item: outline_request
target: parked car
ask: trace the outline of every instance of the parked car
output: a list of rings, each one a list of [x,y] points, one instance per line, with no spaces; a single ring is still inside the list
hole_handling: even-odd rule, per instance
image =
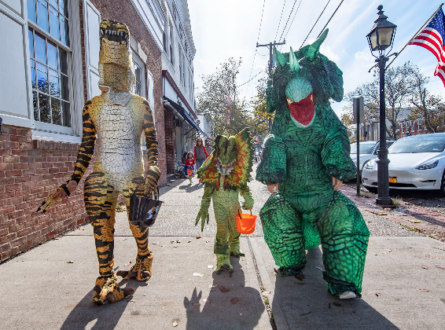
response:
[[[444,169],[445,167],[445,133],[436,133],[434,134],[429,134],[406,137],[394,142],[389,149],[389,185],[390,189],[418,190],[436,190],[445,195]],[[366,163],[363,169],[363,184],[370,192],[376,192],[378,187],[376,159],[372,159]]]
[[[360,165],[361,173],[363,173],[363,168],[364,164],[372,159],[377,158],[377,152],[381,141],[364,141],[360,143]],[[350,156],[356,167],[357,165],[357,143],[353,143],[351,146]],[[392,139],[387,139],[387,147],[391,146],[396,140]]]

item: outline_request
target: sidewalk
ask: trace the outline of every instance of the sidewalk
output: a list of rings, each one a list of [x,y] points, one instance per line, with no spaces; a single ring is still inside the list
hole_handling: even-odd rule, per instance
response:
[[[442,329],[445,316],[445,244],[403,227],[382,216],[370,212],[364,204],[358,203],[372,234],[368,250],[363,287],[363,299],[341,301],[329,295],[321,274],[322,262],[320,249],[308,250],[308,263],[304,271],[305,278],[301,281],[293,277],[282,277],[274,273],[275,264],[263,237],[260,222],[254,234],[242,238],[241,246],[247,257],[232,260],[235,271],[231,278],[227,273],[216,275],[214,271],[216,261],[213,252],[213,241],[216,227],[212,209],[210,223],[202,233],[194,224],[203,191],[202,185],[189,185],[185,180],[178,180],[161,190],[161,200],[165,201],[156,224],[150,231],[150,246],[154,253],[153,276],[147,284],[124,280],[120,284],[135,287],[137,292],[118,303],[97,307],[91,302],[98,266],[91,226],[87,225],[60,238],[49,242],[5,263],[0,266],[0,329],[246,329],[272,329],[267,309],[273,310],[273,324],[280,329]],[[129,230],[125,212],[117,215],[115,249],[115,269],[130,269],[136,254],[136,246]],[[255,200],[254,213],[257,214],[269,195],[265,186],[255,181],[250,184]]]

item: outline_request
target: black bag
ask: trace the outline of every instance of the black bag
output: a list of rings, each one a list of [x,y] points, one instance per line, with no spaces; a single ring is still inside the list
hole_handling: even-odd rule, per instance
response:
[[[129,222],[133,225],[144,228],[146,227],[150,227],[154,224],[160,209],[163,202],[156,199],[152,199],[145,195],[142,197],[138,197],[134,191],[130,198],[130,213]],[[159,194],[159,188],[156,195],[155,198],[158,198]]]

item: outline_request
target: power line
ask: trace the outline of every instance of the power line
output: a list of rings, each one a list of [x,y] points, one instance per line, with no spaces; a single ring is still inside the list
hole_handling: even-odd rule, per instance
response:
[[[259,72],[254,76],[244,83],[238,86],[237,87],[237,88],[241,87],[245,85],[251,81],[255,78],[264,71],[261,71]]]
[[[293,25],[294,20],[303,0],[300,0],[300,2],[293,17],[290,25],[284,37],[285,39],[290,30],[292,25]]]
[[[282,18],[285,6],[287,0],[284,0],[282,11],[280,16],[280,20],[276,31],[276,35],[275,35],[274,39],[275,41],[278,33]]]
[[[260,23],[257,39],[257,43],[258,43],[260,35],[262,24],[263,17],[264,13],[265,4],[266,0],[264,0],[263,3],[261,18]],[[256,56],[257,52],[257,49],[255,49],[254,56],[250,73],[249,77],[249,81],[250,81],[252,74],[253,69]],[[246,96],[248,92],[249,83],[246,90]]]
[[[317,39],[318,39],[325,29],[329,23],[340,7],[341,5],[344,1],[345,0],[342,0],[330,18],[319,34],[317,37]]]
[[[285,26],[279,39],[280,40],[282,40],[282,35],[283,37],[284,32],[286,29],[288,23],[293,12],[295,5],[298,0],[295,0],[292,7],[291,12],[290,11],[289,16],[286,22]]]
[[[309,36],[313,30],[315,26],[316,25],[323,14],[325,10],[329,4],[331,0],[328,0],[328,1],[323,10],[314,24],[304,40],[301,45],[300,48],[301,49]]]

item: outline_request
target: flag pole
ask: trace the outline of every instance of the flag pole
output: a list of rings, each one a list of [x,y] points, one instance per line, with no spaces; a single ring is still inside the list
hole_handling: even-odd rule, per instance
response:
[[[417,35],[419,32],[423,30],[423,29],[430,21],[442,7],[444,4],[443,2],[439,7],[424,24],[414,35],[406,44],[402,49],[387,66],[386,69],[390,66],[403,51],[409,44]]]

